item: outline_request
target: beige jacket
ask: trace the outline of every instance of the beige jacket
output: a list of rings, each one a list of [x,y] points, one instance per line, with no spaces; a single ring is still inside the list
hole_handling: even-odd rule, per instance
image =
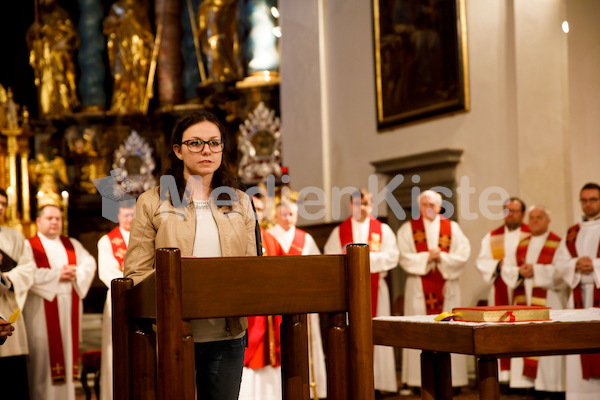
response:
[[[168,199],[160,199],[158,186],[142,194],[137,200],[135,217],[132,223],[130,238],[124,262],[124,277],[133,279],[134,284],[138,284],[154,270],[155,250],[161,248],[179,248],[182,256],[192,256],[195,235],[196,221],[193,201],[184,198],[180,207],[174,207]],[[257,245],[255,233],[256,222],[249,196],[241,191],[236,190],[239,200],[232,202],[230,206],[217,207],[211,198],[210,207],[218,229],[222,257],[257,256]],[[243,318],[227,318],[227,328],[232,336],[236,336],[247,328],[247,319]]]

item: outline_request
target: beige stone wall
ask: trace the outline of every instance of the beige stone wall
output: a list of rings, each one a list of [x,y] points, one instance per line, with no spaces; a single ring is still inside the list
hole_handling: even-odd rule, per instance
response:
[[[471,111],[377,132],[371,1],[323,0],[280,0],[283,35],[281,46],[283,161],[290,171],[292,188],[366,186],[368,177],[374,173],[373,162],[446,148],[461,149],[465,152],[457,168],[457,179],[467,179],[474,192],[458,196],[463,209],[458,218],[472,245],[471,261],[461,280],[466,306],[485,296],[480,279],[474,265],[483,235],[502,222],[484,217],[478,203],[492,187],[504,188],[509,194],[521,196],[528,204],[543,203],[553,211],[553,229],[562,234],[580,212],[576,197],[582,184],[588,181],[600,181],[600,158],[595,155],[600,147],[600,74],[600,29],[593,19],[600,13],[600,1],[530,0],[526,1],[466,0]],[[562,33],[561,22],[568,19],[572,28],[569,34]],[[493,205],[488,211],[498,213],[502,207]],[[331,221],[331,211],[321,221]]]

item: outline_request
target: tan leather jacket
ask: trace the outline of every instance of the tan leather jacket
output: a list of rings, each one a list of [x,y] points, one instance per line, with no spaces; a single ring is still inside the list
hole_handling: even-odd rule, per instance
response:
[[[179,248],[182,256],[192,256],[196,225],[195,211],[193,201],[184,199],[181,206],[176,208],[172,205],[170,200],[160,199],[158,186],[142,194],[137,200],[135,217],[132,223],[130,238],[124,262],[124,276],[133,279],[135,284],[139,283],[153,271],[154,267],[155,250],[161,248]],[[255,233],[256,222],[249,196],[241,191],[235,190],[240,200],[232,202],[229,206],[217,207],[211,198],[210,207],[218,229],[222,255],[223,257],[246,256],[257,256],[257,245]],[[227,328],[232,336],[236,336],[247,328],[247,319],[243,318],[227,318]]]

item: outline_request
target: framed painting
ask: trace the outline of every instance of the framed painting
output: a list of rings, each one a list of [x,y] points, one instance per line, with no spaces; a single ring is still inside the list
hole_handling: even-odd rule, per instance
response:
[[[468,111],[469,107],[465,0],[373,0],[378,129],[382,130],[395,125],[405,124],[462,111]]]

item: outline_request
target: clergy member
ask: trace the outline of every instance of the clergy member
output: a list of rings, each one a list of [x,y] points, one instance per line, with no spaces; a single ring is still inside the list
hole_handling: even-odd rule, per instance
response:
[[[75,400],[74,379],[79,377],[78,367],[82,300],[86,295],[94,278],[96,266],[95,260],[77,240],[60,235],[62,228],[62,214],[60,208],[54,205],[46,205],[39,209],[36,221],[38,233],[26,242],[26,248],[32,252],[36,266],[34,282],[30,290],[23,312],[25,319],[30,349],[30,358],[28,366],[30,396],[31,400],[45,400],[50,399]]]
[[[508,259],[501,270],[502,278],[513,292],[513,304],[520,305],[549,306],[553,309],[564,309],[569,289],[558,272],[553,262],[561,238],[548,229],[550,222],[550,214],[544,206],[534,205],[528,209],[528,225],[531,231],[531,236],[520,242],[516,250],[516,263]],[[548,356],[544,357],[510,358],[510,374],[509,387],[522,389],[533,388],[537,391],[546,392],[565,392],[564,365],[565,361],[564,356]]]
[[[557,269],[572,291],[567,303],[567,308],[581,309],[586,308],[600,308],[600,186],[595,183],[586,183],[581,190],[579,199],[584,215],[578,223],[569,228],[566,235],[561,242],[557,254]],[[566,399],[571,400],[590,400],[600,398],[600,354],[566,355]]]
[[[25,250],[25,238],[21,233],[14,229],[4,226],[0,226],[0,314],[6,322],[17,310],[22,309],[25,303],[28,291],[33,283],[35,268],[31,253]],[[10,388],[11,399],[28,399],[28,385],[26,356],[29,352],[27,340],[26,326],[23,318],[19,317],[15,322],[11,324],[0,322],[0,329],[6,334],[11,333],[12,337],[0,348],[0,388]],[[7,193],[0,187],[0,220],[3,216],[7,206]]]
[[[485,235],[481,242],[481,249],[477,259],[477,267],[485,281],[492,285],[488,297],[488,305],[505,305],[512,304],[512,292],[508,288],[501,277],[500,271],[504,263],[509,262],[514,265],[516,262],[516,250],[518,243],[530,236],[530,228],[523,222],[526,207],[524,202],[516,197],[511,197],[504,205],[504,224]]]
[[[398,266],[399,253],[394,233],[387,224],[382,223],[371,215],[373,210],[372,195],[365,188],[354,193],[350,200],[350,208],[352,215],[338,226],[334,228],[325,245],[324,250],[325,254],[343,254],[347,245],[353,243],[365,243],[369,245],[370,255],[372,309],[372,316],[391,316],[391,311],[389,290],[385,279],[388,271]],[[374,346],[374,368],[375,390],[394,392],[398,392],[394,351],[393,346]]]
[[[119,225],[108,233],[102,236],[98,242],[98,273],[100,279],[108,288],[103,315],[102,326],[101,380],[100,384],[101,388],[100,393],[102,400],[109,400],[113,398],[113,376],[112,337],[111,280],[123,277],[124,258],[129,240],[131,225],[135,211],[135,200],[127,200],[119,202],[119,206],[117,218]]]
[[[476,265],[483,278],[490,286],[487,298],[487,304],[491,306],[512,304],[512,291],[505,283],[500,272],[506,262],[516,265],[516,248],[520,242],[530,236],[530,228],[523,222],[526,208],[525,203],[517,197],[510,197],[504,204],[504,224],[485,235],[481,242],[481,249],[476,261]],[[499,359],[499,382],[508,382],[510,371],[510,358]]]
[[[282,319],[281,315],[272,315],[268,316],[248,316],[248,344],[244,356],[244,365],[240,390],[239,400],[278,400],[282,398],[281,365],[280,327]],[[261,226],[260,229],[264,256],[283,256],[285,253],[278,241]],[[259,224],[263,220],[265,205],[264,196],[254,196],[253,200]]]
[[[470,254],[470,243],[457,223],[449,220],[440,215],[442,203],[441,195],[434,191],[428,190],[421,193],[418,199],[420,214],[418,219],[405,222],[397,232],[398,247],[400,252],[399,264],[406,272],[404,315],[408,316],[412,315],[439,314],[443,312],[451,312],[453,308],[462,305],[458,279],[465,266]],[[411,387],[421,387],[420,350],[403,349],[402,374],[402,382]],[[451,354],[452,387],[459,387],[468,385],[466,355]]]
[[[287,255],[317,255],[321,254],[319,249],[311,235],[295,226],[298,218],[298,207],[296,203],[287,199],[283,199],[276,205],[275,219],[276,225],[267,231],[276,238]],[[309,314],[307,320],[308,325],[309,347],[309,368],[310,382],[316,384],[316,389],[317,397],[322,398],[327,397],[325,360],[322,343],[319,319],[318,314]],[[314,397],[314,389],[311,389],[311,397]]]

